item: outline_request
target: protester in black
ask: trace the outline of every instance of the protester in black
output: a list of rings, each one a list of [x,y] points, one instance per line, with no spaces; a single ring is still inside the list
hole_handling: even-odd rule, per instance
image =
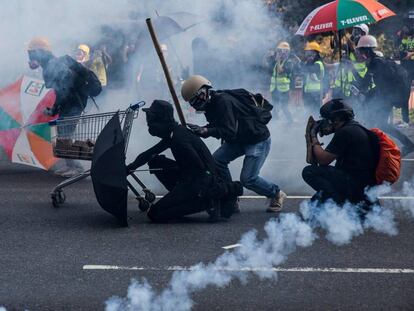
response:
[[[324,105],[320,111],[322,117],[330,122],[334,135],[331,141],[324,151],[317,137],[319,123],[312,129],[311,133],[314,158],[318,165],[311,165],[304,168],[302,174],[304,181],[318,192],[311,199],[323,202],[330,199],[341,205],[346,201],[354,203],[358,203],[365,200],[364,190],[367,186],[371,186],[375,185],[375,170],[378,162],[379,150],[378,140],[375,135],[354,120],[354,114],[352,108],[344,103],[340,100],[334,99]],[[329,166],[336,159],[335,166]]]
[[[183,85],[181,91],[183,98],[195,109],[200,112],[205,112],[205,116],[208,122],[206,126],[187,124],[196,134],[203,138],[212,137],[222,140],[222,145],[215,151],[213,155],[222,178],[230,182],[232,178],[228,167],[229,163],[240,157],[244,156],[243,166],[240,176],[240,180],[244,187],[270,199],[269,207],[265,211],[276,214],[282,210],[283,203],[287,196],[277,185],[260,176],[260,172],[270,151],[271,143],[270,133],[266,124],[271,118],[270,112],[268,118],[262,118],[260,114],[260,105],[251,93],[243,89],[216,91],[212,90],[211,82],[202,76],[196,75],[186,80]],[[253,104],[246,103],[247,100]],[[263,102],[265,100],[260,96]]]
[[[226,218],[230,217],[237,196],[242,194],[242,187],[240,183],[234,182],[229,183],[221,181],[218,175],[214,160],[207,147],[202,140],[185,127],[177,124],[173,116],[173,108],[167,101],[155,100],[150,108],[145,109],[149,133],[162,139],[159,143],[141,154],[126,168],[130,171],[148,163],[149,167],[169,192],[169,193],[148,209],[148,217],[155,222],[164,222],[203,211],[208,211],[212,216],[216,216],[219,208],[221,215]],[[160,154],[168,149],[172,151],[175,161]]]
[[[43,78],[45,82],[45,86],[54,90],[56,95],[56,99],[52,108],[46,108],[44,114],[51,116],[59,115],[60,118],[80,116],[87,103],[88,95],[87,81],[89,70],[77,62],[69,56],[57,57],[52,54],[50,42],[46,39],[41,37],[35,37],[29,44],[27,50],[29,58],[29,65],[31,69],[35,69],[40,66],[43,71]],[[67,160],[59,162],[55,172],[60,175],[67,177],[74,175],[83,171],[83,167],[76,161],[67,159]],[[76,127],[76,122],[72,122],[66,126],[58,128],[60,137],[71,139]]]

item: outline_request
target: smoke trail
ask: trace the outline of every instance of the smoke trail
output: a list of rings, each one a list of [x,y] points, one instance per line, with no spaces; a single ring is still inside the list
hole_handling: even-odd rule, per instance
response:
[[[410,181],[412,182],[404,182],[403,186],[402,193],[404,196],[408,196],[413,197],[414,195],[414,181]],[[411,200],[403,200],[405,201],[401,201],[401,206],[407,213],[407,214],[413,218],[414,218],[414,205]]]
[[[315,229],[320,228],[324,229],[328,240],[337,245],[343,245],[349,243],[353,237],[363,234],[365,230],[369,229],[393,236],[398,233],[392,211],[376,206],[366,215],[363,223],[357,212],[359,207],[348,203],[341,207],[330,201],[317,208],[314,202],[302,202],[300,209],[304,220],[292,213],[281,215],[278,220],[273,219],[266,223],[265,227],[266,237],[260,241],[255,230],[245,233],[240,241],[241,247],[232,252],[227,252],[217,258],[215,262],[207,264],[200,263],[185,271],[174,272],[167,288],[157,295],[146,279],[140,281],[134,280],[128,290],[127,298],[113,297],[106,302],[106,311],[137,310],[153,311],[164,310],[190,310],[193,304],[191,294],[212,285],[219,287],[227,286],[234,278],[246,283],[250,274],[240,271],[244,268],[268,268],[251,272],[262,279],[276,279],[276,273],[270,269],[281,264],[286,261],[288,255],[295,251],[297,247],[308,247],[312,245],[317,236]],[[387,186],[372,190],[378,193],[387,190]]]
[[[140,282],[134,280],[128,289],[128,295],[127,299],[112,298],[106,302],[106,311],[127,310],[146,310],[150,311],[161,310],[190,310],[193,304],[190,296],[193,292],[201,290],[210,285],[221,287],[228,285],[234,279],[240,279],[243,283],[247,281],[248,274],[242,273],[239,269],[252,267],[269,268],[279,265],[285,261],[288,255],[298,247],[306,247],[311,245],[316,237],[309,225],[293,214],[286,214],[281,216],[279,220],[271,220],[265,226],[266,237],[261,242],[257,236],[257,231],[253,230],[243,235],[240,242],[243,246],[232,252],[227,252],[217,258],[215,262],[206,265],[201,263],[190,268],[191,271],[179,271],[174,273],[167,288],[157,295],[145,279]],[[275,279],[277,273],[264,269],[254,272],[260,279]]]

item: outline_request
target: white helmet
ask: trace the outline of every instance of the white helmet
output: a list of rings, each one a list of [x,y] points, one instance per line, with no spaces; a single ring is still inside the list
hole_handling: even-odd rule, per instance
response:
[[[365,35],[360,38],[358,42],[357,48],[376,48],[379,46],[375,37],[370,35]]]
[[[186,102],[189,102],[193,98],[202,87],[206,86],[211,89],[212,85],[210,81],[204,77],[199,75],[194,75],[190,77],[183,83],[183,84],[181,88],[181,94],[183,98]]]
[[[369,35],[369,27],[365,24],[362,24],[354,26],[354,28],[358,28],[362,30],[363,31],[365,35]]]

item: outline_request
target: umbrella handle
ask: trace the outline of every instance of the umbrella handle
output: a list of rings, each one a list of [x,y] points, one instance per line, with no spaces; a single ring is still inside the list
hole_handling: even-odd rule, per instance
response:
[[[139,102],[135,104],[132,104],[130,105],[130,109],[134,110],[134,111],[139,109],[146,105],[145,101],[139,101]]]

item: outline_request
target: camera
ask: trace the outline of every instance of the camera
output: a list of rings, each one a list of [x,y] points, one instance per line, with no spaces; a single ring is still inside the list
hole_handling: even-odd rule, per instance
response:
[[[315,125],[316,133],[318,133],[321,137],[329,135],[334,133],[334,128],[332,122],[327,119],[323,119],[315,121]]]

